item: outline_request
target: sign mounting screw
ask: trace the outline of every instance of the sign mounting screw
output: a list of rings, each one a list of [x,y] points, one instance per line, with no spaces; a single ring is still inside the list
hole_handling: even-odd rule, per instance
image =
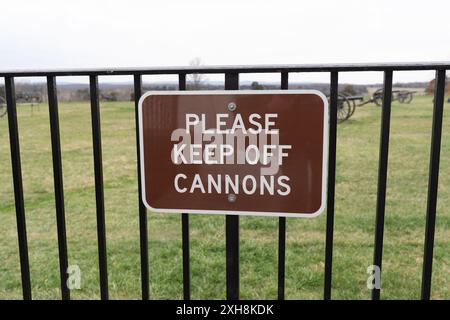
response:
[[[229,194],[228,197],[228,202],[232,203],[236,202],[236,195],[234,194]]]
[[[231,101],[228,105],[228,110],[232,112],[236,110],[237,106],[236,103],[232,102]]]

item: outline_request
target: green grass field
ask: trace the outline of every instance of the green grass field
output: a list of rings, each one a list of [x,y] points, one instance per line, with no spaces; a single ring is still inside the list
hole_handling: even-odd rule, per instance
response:
[[[432,97],[417,97],[410,105],[392,104],[392,115],[383,266],[382,299],[419,299],[420,293],[432,108]],[[338,127],[337,171],[334,256],[332,298],[337,299],[370,299],[370,292],[366,287],[367,267],[372,264],[374,236],[380,118],[380,108],[370,105],[357,110],[352,118]],[[133,103],[128,102],[101,103],[109,280],[110,296],[114,299],[140,299],[140,264],[134,113]],[[21,150],[33,297],[37,299],[59,299],[59,273],[48,109],[43,103],[31,112],[30,106],[18,106]],[[79,265],[82,273],[81,289],[72,291],[73,299],[99,299],[99,285],[90,112],[88,103],[60,103],[60,117],[69,259],[69,265]],[[314,219],[287,218],[286,299],[322,299],[323,289],[325,226],[326,214]],[[241,297],[245,299],[275,299],[277,291],[277,254],[278,218],[240,217]],[[192,298],[225,299],[225,217],[218,215],[191,215],[191,246]],[[182,299],[181,219],[179,214],[157,214],[149,212],[150,291],[153,299]],[[21,299],[21,288],[7,121],[5,116],[0,123],[0,299]],[[450,299],[450,111],[446,102],[443,132],[432,297],[436,299]]]

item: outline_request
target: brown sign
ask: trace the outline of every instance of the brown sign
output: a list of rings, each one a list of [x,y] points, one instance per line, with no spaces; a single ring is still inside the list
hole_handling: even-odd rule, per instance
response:
[[[326,199],[326,166],[328,143],[328,102],[323,94],[314,90],[281,91],[230,91],[208,92],[203,91],[149,92],[141,97],[139,105],[142,198],[148,209],[157,212],[243,214],[300,217],[315,217],[324,210]]]

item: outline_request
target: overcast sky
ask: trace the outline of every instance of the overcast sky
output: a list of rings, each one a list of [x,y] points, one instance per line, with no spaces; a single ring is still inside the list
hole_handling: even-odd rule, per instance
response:
[[[3,0],[1,5],[0,60],[0,70],[23,69],[109,67],[175,66],[187,65],[193,57],[200,57],[206,65],[320,63],[438,61],[450,60],[450,0],[428,0],[424,1],[410,0],[385,1],[341,0],[277,1],[249,0],[167,0],[162,1],[68,0],[19,0],[9,1]],[[368,73],[357,75],[353,74],[342,75],[342,80],[360,83],[382,81],[381,73]],[[434,76],[432,72],[397,73],[394,80],[401,81],[428,80]],[[328,80],[328,75],[292,75],[293,80],[318,81]],[[279,78],[247,75],[243,79],[271,80]]]

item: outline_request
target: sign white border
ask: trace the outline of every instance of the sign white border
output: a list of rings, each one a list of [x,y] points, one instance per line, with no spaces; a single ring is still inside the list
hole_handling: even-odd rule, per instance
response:
[[[206,214],[246,215],[260,216],[293,217],[313,218],[319,216],[324,210],[326,206],[327,194],[328,153],[329,135],[329,107],[327,98],[323,93],[317,90],[266,90],[262,91],[252,90],[231,90],[209,91],[200,90],[194,91],[181,91],[149,91],[142,95],[139,101],[138,110],[140,147],[141,179],[142,200],[147,209],[157,213],[183,213]],[[145,171],[144,152],[143,131],[142,108],[145,98],[152,95],[250,95],[264,94],[314,94],[320,97],[324,103],[323,136],[322,178],[321,205],[319,209],[313,213],[295,213],[273,212],[247,211],[206,210],[184,209],[154,208],[147,204],[145,186]]]

